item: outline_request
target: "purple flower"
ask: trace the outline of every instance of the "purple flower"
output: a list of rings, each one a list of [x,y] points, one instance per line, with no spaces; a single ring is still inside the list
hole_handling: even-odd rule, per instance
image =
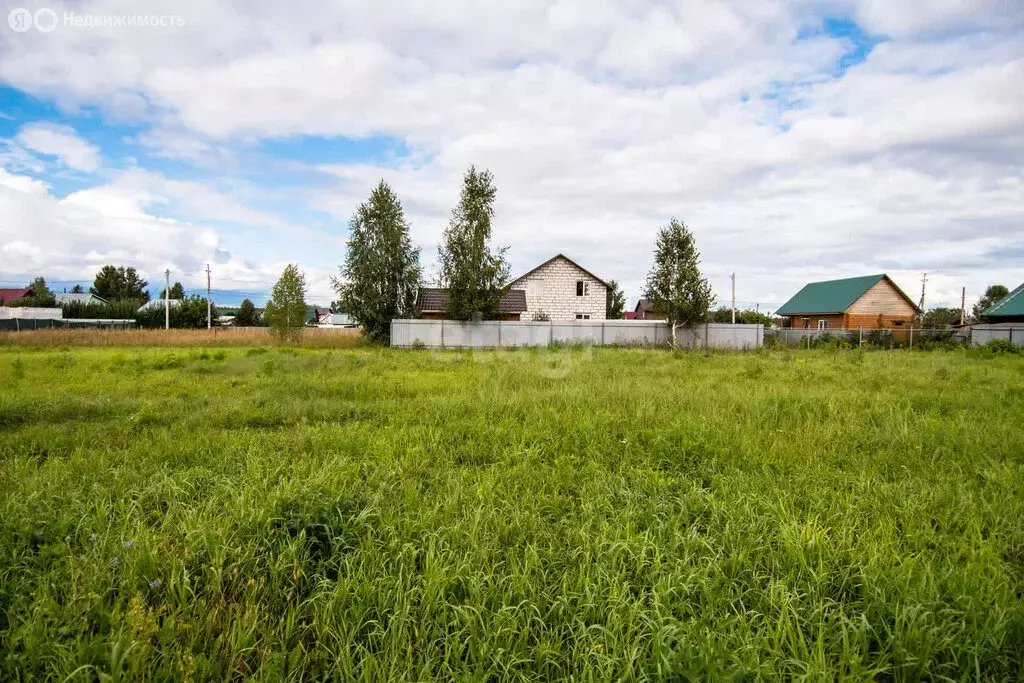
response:
[[[135,542],[131,541],[125,541],[123,545],[125,549],[129,549],[133,548]]]
[[[117,566],[119,563],[119,558],[116,556],[114,556],[112,562],[113,565]]]
[[[160,588],[161,584],[161,583],[159,579],[155,579],[150,582],[149,583],[150,588],[155,590]]]

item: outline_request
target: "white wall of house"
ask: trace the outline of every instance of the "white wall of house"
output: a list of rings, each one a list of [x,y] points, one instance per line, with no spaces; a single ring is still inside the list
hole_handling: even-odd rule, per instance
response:
[[[553,321],[568,321],[581,319],[577,316],[589,316],[593,320],[604,320],[606,316],[606,286],[566,259],[560,257],[511,283],[511,288],[526,290],[527,312],[522,314],[521,319],[525,321],[534,320],[541,314],[545,314]],[[584,282],[584,296],[578,296],[578,282]]]

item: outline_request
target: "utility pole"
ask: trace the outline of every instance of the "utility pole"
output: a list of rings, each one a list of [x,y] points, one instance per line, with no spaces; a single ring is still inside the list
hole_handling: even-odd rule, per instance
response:
[[[736,277],[734,272],[731,276],[732,284],[732,324],[736,324]]]
[[[208,315],[208,329],[212,329],[212,312],[211,295],[210,272],[210,268],[209,264],[206,264],[207,280],[207,293]]]
[[[965,294],[966,288],[962,287],[961,305],[961,309],[960,324],[962,327],[965,323]]]
[[[165,329],[169,329],[169,269],[165,269]]]

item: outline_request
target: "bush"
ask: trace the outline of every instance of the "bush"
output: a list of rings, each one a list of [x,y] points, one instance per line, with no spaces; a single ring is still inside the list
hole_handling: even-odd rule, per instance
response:
[[[73,302],[61,306],[64,319],[135,319],[141,302],[133,299],[121,299],[102,304],[86,304],[79,302]]]
[[[204,298],[197,296],[190,296],[170,308],[170,328],[196,329],[206,328],[207,324],[207,303]],[[153,306],[138,312],[134,315],[137,325],[142,328],[160,328],[165,326],[165,311],[163,306]],[[218,315],[215,306],[211,313],[214,321]]]
[[[1020,353],[1020,348],[1008,339],[992,339],[985,344],[983,348],[990,353],[997,355],[1016,354]]]
[[[882,348],[889,348],[893,346],[893,338],[892,334],[889,330],[881,329],[874,329],[864,336],[864,341],[867,345]]]

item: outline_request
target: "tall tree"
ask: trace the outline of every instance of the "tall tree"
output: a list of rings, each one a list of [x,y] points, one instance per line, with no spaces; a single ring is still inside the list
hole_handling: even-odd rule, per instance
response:
[[[235,326],[252,327],[259,325],[259,317],[256,308],[251,300],[246,297],[241,303],[235,317]]]
[[[284,270],[280,278],[272,289],[272,296],[265,306],[264,319],[273,332],[282,339],[294,338],[300,335],[305,323],[306,308],[305,299],[305,278],[296,265],[290,263]]]
[[[27,305],[41,307],[52,307],[56,305],[55,293],[48,287],[44,277],[40,276],[35,278],[32,282],[28,283],[27,287],[32,290],[32,295]]]
[[[83,288],[80,284],[77,284],[72,287],[71,292],[72,293],[84,293],[84,289]]]
[[[340,278],[331,279],[340,299],[332,304],[332,312],[344,311],[360,324],[366,337],[378,342],[387,343],[390,337],[390,323],[392,319],[411,317],[414,313],[415,301],[421,278],[418,249],[413,246],[409,236],[409,228],[399,198],[382,179],[372,191],[368,200],[358,206],[351,220],[351,231],[345,263],[340,267]]]
[[[710,307],[714,305],[715,299],[709,284],[700,271],[700,254],[696,247],[693,235],[684,223],[674,218],[659,231],[655,252],[654,264],[647,277],[645,296],[651,302],[656,313],[664,314],[670,325],[672,345],[676,347],[676,330],[679,326],[690,327],[707,321]]]
[[[500,317],[500,306],[510,271],[505,255],[507,246],[492,250],[489,243],[491,237],[496,193],[492,174],[487,170],[479,171],[472,165],[464,176],[459,205],[454,209],[439,250],[440,276],[441,284],[448,289],[446,316],[452,319],[467,320],[479,315],[484,319],[494,319]]]
[[[186,294],[183,286],[180,282],[176,282],[171,286],[169,298],[174,299],[182,300],[186,298]],[[167,292],[166,288],[161,290],[159,299],[164,299]]]
[[[944,329],[951,326],[960,324],[961,318],[961,309],[957,308],[948,308],[938,307],[927,311],[922,318],[922,326],[927,329]]]
[[[974,319],[978,319],[983,311],[989,307],[995,302],[1009,294],[1009,290],[1005,285],[997,284],[988,287],[983,295],[974,306],[972,311]]]
[[[606,318],[611,319],[622,319],[624,315],[625,303],[625,296],[623,291],[616,280],[609,280],[606,296]]]
[[[146,288],[149,283],[141,278],[134,267],[116,267],[112,265],[105,265],[98,272],[90,289],[91,293],[109,301],[124,299],[136,300],[142,303],[149,301],[150,297]]]

